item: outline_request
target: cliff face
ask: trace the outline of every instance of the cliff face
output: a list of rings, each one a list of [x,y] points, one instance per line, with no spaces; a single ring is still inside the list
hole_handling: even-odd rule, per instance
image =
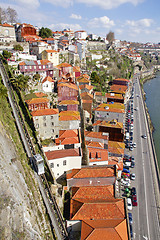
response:
[[[15,239],[53,239],[49,231],[49,227],[47,225],[45,217],[45,211],[44,207],[42,203],[41,197],[34,181],[33,174],[29,168],[30,173],[30,179],[33,179],[31,183],[32,187],[32,191],[28,185],[27,187],[26,175],[26,171],[22,166],[19,157],[16,152],[14,145],[10,138],[7,135],[1,124],[0,125],[0,239],[8,239],[6,240]]]

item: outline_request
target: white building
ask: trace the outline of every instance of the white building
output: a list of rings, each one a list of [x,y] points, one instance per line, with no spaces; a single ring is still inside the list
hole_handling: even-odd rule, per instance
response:
[[[47,93],[48,92],[49,93],[50,91],[50,93],[54,92],[54,80],[49,76],[48,76],[44,78],[42,82],[42,87],[43,91]]]
[[[0,24],[0,42],[10,42],[14,41],[16,42],[15,27],[6,23],[2,24]]]
[[[86,31],[82,30],[78,31],[77,31],[73,34],[75,34],[75,38],[78,39],[86,39],[87,37],[88,36]]]
[[[82,155],[80,149],[61,149],[63,150],[49,151],[45,152],[46,157],[48,161],[50,167],[53,172],[56,179],[63,176],[65,172],[74,168],[81,168]]]

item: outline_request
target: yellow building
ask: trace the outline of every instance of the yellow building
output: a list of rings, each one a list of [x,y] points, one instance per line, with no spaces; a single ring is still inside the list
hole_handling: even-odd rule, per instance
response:
[[[44,50],[42,53],[42,60],[45,60],[46,59],[53,63],[54,67],[55,66],[59,64],[59,52],[55,50]]]

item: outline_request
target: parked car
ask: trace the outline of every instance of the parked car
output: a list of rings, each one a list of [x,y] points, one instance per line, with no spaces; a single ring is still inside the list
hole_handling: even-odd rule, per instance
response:
[[[132,204],[133,206],[137,206],[138,205],[137,201],[137,197],[138,196],[134,195],[132,197]]]
[[[136,148],[136,143],[133,143],[133,147]]]
[[[127,198],[127,206],[128,210],[132,210],[132,203],[131,198]]]
[[[129,150],[132,151],[133,151],[133,146],[130,146]]]
[[[128,213],[129,223],[132,224],[133,223],[132,214],[133,213]]]
[[[131,166],[129,167],[134,168],[135,166],[135,162],[131,162]]]
[[[136,188],[134,187],[132,187],[131,192],[132,196],[137,195],[136,190]]]
[[[131,240],[133,239],[133,234],[132,225],[130,223],[130,230]]]
[[[129,161],[127,162],[126,160],[123,164],[124,167],[128,166],[129,168],[131,166],[131,162]]]
[[[131,181],[132,180],[135,180],[136,176],[135,173],[132,173],[130,176]]]

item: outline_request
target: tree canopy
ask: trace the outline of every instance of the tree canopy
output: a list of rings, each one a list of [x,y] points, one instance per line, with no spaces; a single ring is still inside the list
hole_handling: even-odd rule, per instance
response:
[[[115,38],[114,32],[111,31],[107,34],[106,39],[108,40],[109,44],[112,44]]]
[[[53,34],[51,29],[42,27],[39,32],[39,36],[43,38],[53,37]]]
[[[4,49],[2,54],[5,59],[9,59],[11,57],[11,53],[6,50],[5,51]]]
[[[15,45],[14,46],[14,50],[19,51],[23,51],[23,47],[19,44]]]
[[[0,24],[4,23],[2,22],[7,22],[12,24],[13,23],[17,22],[18,16],[18,15],[15,9],[14,9],[10,7],[9,7],[6,9],[4,9],[0,7]]]

